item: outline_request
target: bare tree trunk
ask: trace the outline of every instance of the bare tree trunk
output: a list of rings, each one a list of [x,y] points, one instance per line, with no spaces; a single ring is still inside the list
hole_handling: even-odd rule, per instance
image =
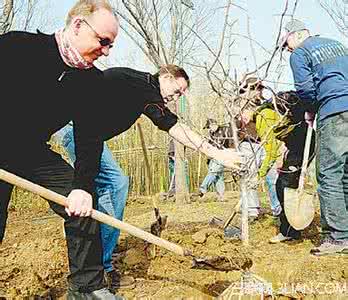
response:
[[[0,18],[0,34],[3,34],[7,32],[11,26],[12,21],[13,9],[13,0],[4,0],[3,13],[1,17]]]
[[[175,159],[175,186],[176,204],[184,204],[189,202],[189,194],[188,185],[186,181],[187,179],[186,169],[185,148],[180,142],[174,141]],[[181,99],[175,104],[175,111],[181,120],[185,119],[184,116],[185,112],[183,108],[180,104]]]
[[[197,182],[196,184],[199,190],[200,184],[200,180],[202,165],[202,154],[203,153],[199,152],[198,159],[198,163],[197,178]],[[199,123],[199,127],[200,129],[203,128],[203,119],[201,115],[201,112],[200,114]]]
[[[248,214],[248,200],[246,196],[246,187],[247,183],[246,178],[246,174],[242,174],[241,178],[240,179],[240,188],[241,188],[240,192],[243,197],[242,198],[242,207],[241,226],[241,238],[242,242],[245,246],[249,244],[249,233]]]
[[[189,197],[188,186],[186,180],[185,156],[185,149],[183,145],[176,141],[174,141],[175,155],[175,181],[176,203],[179,204],[184,204],[189,202]]]
[[[143,154],[144,155],[145,167],[145,172],[147,176],[148,184],[147,192],[150,197],[153,193],[153,180],[151,168],[150,164],[146,147],[146,145],[142,128],[140,123],[138,121],[137,126],[141,142]]]

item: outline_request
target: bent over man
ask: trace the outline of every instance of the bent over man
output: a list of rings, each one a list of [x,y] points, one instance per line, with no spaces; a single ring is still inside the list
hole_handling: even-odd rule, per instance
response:
[[[321,216],[321,224],[323,237],[321,245],[310,252],[315,255],[322,255],[335,254],[348,251],[348,124],[348,49],[341,43],[335,40],[311,35],[308,29],[303,22],[295,19],[286,24],[285,28],[286,32],[281,46],[288,49],[291,53],[290,64],[292,70],[297,93],[304,105],[308,107],[307,111],[313,114],[317,114],[317,177]]]
[[[68,278],[68,299],[119,299],[104,288],[102,253],[98,223],[88,218],[80,218],[90,215],[93,206],[94,178],[98,170],[102,144],[89,134],[86,120],[81,117],[85,103],[90,103],[96,100],[93,96],[94,86],[102,77],[102,72],[93,66],[93,62],[101,56],[109,54],[109,49],[117,35],[119,24],[108,2],[100,0],[79,0],[70,11],[64,28],[51,35],[23,32],[10,32],[0,37],[0,58],[3,100],[0,115],[0,134],[3,141],[0,151],[0,167],[68,197],[68,205],[66,209],[54,203],[49,203],[52,209],[65,219],[65,227],[69,261],[70,274]],[[47,143],[51,135],[71,120],[75,122],[76,150],[76,158],[75,170],[56,153],[50,149]],[[7,209],[13,186],[0,181],[0,223],[0,242],[3,238],[7,215]]]
[[[168,132],[171,136],[189,147],[200,150],[207,155],[222,161],[227,167],[231,167],[235,161],[238,162],[238,158],[234,151],[221,150],[213,146],[184,125],[179,123],[177,116],[166,107],[166,103],[178,100],[179,96],[185,93],[190,84],[189,75],[181,68],[174,65],[167,65],[161,67],[157,73],[153,75],[149,73],[127,68],[116,67],[104,71],[104,81],[98,88],[99,98],[97,107],[96,103],[86,103],[84,108],[86,121],[90,122],[89,132],[101,143],[129,129],[143,113],[160,129]],[[99,171],[95,180],[98,200],[98,209],[115,217],[122,220],[128,189],[128,179],[112,156],[105,142]],[[109,288],[113,290],[123,287],[130,287],[134,282],[131,276],[121,276],[112,264],[112,254],[118,242],[119,230],[103,224],[101,230],[103,248],[104,266]],[[74,151],[75,145],[73,136],[72,127],[67,126],[58,133],[60,139],[71,160],[76,161]],[[95,114],[98,107],[109,107],[101,114]],[[123,95],[120,101],[118,95]]]

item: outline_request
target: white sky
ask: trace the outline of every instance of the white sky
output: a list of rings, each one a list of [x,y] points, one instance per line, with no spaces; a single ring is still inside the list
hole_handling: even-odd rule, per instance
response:
[[[252,37],[258,41],[267,49],[272,50],[278,33],[280,19],[280,15],[283,11],[285,6],[285,0],[237,0],[232,3],[237,4],[246,9],[248,13],[244,13],[239,9],[235,8],[233,17],[238,19],[237,28],[238,32],[242,34],[247,34],[248,15],[249,16],[250,32]],[[299,0],[295,15],[295,17],[305,22],[312,34],[319,34],[322,36],[337,39],[346,44],[347,44],[343,37],[339,32],[333,22],[320,6],[317,0]],[[145,65],[145,60],[121,32],[118,37],[112,55],[108,61],[111,65],[126,66],[132,67],[137,69],[152,70],[152,66]],[[255,68],[254,57],[251,52],[249,41],[245,39],[239,39],[236,45],[236,56],[233,62],[239,74],[245,72],[247,68],[252,71]],[[68,10],[75,2],[75,0],[59,0],[52,3],[50,9],[54,20],[57,20],[52,25],[52,31],[59,27],[63,26],[65,16]],[[284,67],[279,81],[286,83],[275,86],[270,83],[271,86],[280,89],[292,89],[292,76],[288,61],[288,54],[285,54]],[[266,58],[263,51],[257,46],[255,46],[256,60],[257,64],[263,63]],[[269,81],[275,80],[278,76],[275,72],[270,72]],[[289,0],[289,7],[288,12],[291,14],[295,0]],[[194,4],[203,0],[192,0]],[[275,66],[279,60],[277,56]],[[136,65],[134,62],[134,56],[136,59]],[[209,5],[209,0],[205,0]],[[128,56],[132,56],[131,61]],[[217,1],[211,0],[212,3]]]

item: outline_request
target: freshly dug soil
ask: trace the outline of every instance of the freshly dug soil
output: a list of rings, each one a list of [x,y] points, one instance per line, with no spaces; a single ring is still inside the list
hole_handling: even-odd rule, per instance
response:
[[[162,237],[192,251],[196,258],[208,259],[218,269],[197,265],[193,268],[194,262],[191,257],[182,257],[156,246],[154,259],[147,256],[144,241],[122,232],[117,254],[114,262],[123,274],[133,276],[137,281],[134,289],[117,291],[128,299],[212,299],[219,296],[223,300],[239,293],[242,286],[244,292],[250,295],[263,295],[267,298],[272,296],[278,299],[319,299],[348,299],[348,256],[315,257],[309,254],[310,249],[319,243],[319,216],[316,215],[314,222],[303,232],[303,240],[272,245],[267,242],[277,231],[276,221],[267,213],[250,226],[249,246],[245,246],[238,240],[225,239],[222,229],[207,225],[213,216],[225,220],[231,212],[238,198],[238,193],[228,193],[226,202],[218,202],[207,196],[202,199],[195,199],[189,204],[177,206],[171,201],[159,201],[161,215],[168,215],[167,227],[162,233]],[[24,212],[10,211],[6,237],[0,248],[0,297],[15,299],[31,298],[56,299],[63,298],[66,290],[67,262],[66,247],[62,229],[62,219],[48,214],[46,209],[37,209]],[[125,221],[147,230],[155,219],[150,198],[129,199],[126,210]],[[239,225],[239,217],[232,224]]]

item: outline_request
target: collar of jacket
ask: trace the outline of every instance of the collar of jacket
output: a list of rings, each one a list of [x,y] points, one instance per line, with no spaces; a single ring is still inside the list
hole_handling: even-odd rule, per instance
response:
[[[160,90],[160,88],[159,77],[153,75],[149,73],[147,75],[147,79],[148,83],[152,84],[151,85],[159,90]]]

